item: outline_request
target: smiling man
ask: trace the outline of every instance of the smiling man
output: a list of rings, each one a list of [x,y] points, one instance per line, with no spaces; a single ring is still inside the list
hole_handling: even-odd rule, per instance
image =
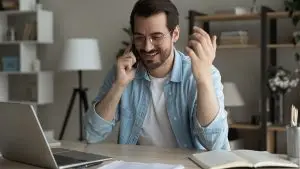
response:
[[[86,115],[85,121],[86,138],[89,143],[102,142],[111,132],[116,123],[120,121],[119,144],[126,144],[152,145],[162,147],[171,147],[188,148],[201,150],[230,149],[227,137],[228,133],[227,114],[224,108],[224,102],[223,87],[221,81],[221,75],[213,63],[216,51],[216,36],[211,37],[201,28],[195,27],[186,48],[186,55],[176,49],[173,44],[179,39],[180,31],[178,10],[171,0],[139,0],[135,4],[130,17],[131,28],[133,33],[132,42],[132,48],[128,48],[122,56],[118,58],[116,63],[110,71]]]

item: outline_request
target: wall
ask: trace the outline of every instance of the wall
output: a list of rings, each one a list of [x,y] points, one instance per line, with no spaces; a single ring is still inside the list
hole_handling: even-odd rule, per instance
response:
[[[42,48],[41,52],[42,64],[44,69],[56,70],[57,64],[62,52],[64,41],[71,37],[95,37],[99,39],[102,57],[102,62],[103,70],[94,72],[83,72],[83,78],[84,86],[89,87],[88,96],[89,101],[94,98],[102,81],[104,76],[115,60],[115,55],[121,46],[121,40],[128,40],[127,35],[120,28],[129,26],[129,16],[135,0],[128,0],[124,1],[116,0],[49,0],[43,0],[44,7],[54,12],[54,19],[55,43]],[[252,114],[258,114],[259,82],[260,77],[259,72],[259,49],[250,49],[228,50],[218,50],[215,64],[221,72],[224,81],[232,81],[237,84],[245,101],[246,105],[239,108],[232,108],[232,113],[235,119],[241,121],[249,121]],[[44,106],[40,108],[39,116],[45,129],[54,129],[57,135],[59,134],[71,94],[72,90],[77,84],[77,74],[73,72],[57,72],[55,76],[55,102],[50,105]],[[188,38],[188,21],[186,18],[188,15],[188,10],[192,9],[206,13],[211,13],[218,9],[229,8],[233,6],[251,6],[251,0],[213,0],[209,1],[205,0],[173,0],[180,12],[181,37],[175,46],[180,50],[184,49]],[[230,30],[242,28],[250,31],[252,37],[251,41],[258,41],[260,30],[258,21],[234,21],[223,23],[217,22],[212,24],[212,32],[217,32],[221,30]],[[74,106],[73,113],[66,131],[64,139],[75,140],[78,138],[78,107]],[[259,0],[258,5],[267,5],[277,10],[283,10],[283,0]],[[280,50],[280,62],[290,67],[293,64],[290,49]],[[287,31],[291,31],[290,21],[281,21],[282,25],[279,25],[279,31],[280,37],[285,38]],[[296,104],[298,93],[294,92],[288,98],[287,102]]]

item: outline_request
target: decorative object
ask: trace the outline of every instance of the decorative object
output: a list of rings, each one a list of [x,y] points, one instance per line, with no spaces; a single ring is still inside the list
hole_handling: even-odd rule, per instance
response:
[[[116,57],[118,58],[120,55],[121,57],[127,47],[130,45],[130,42],[124,41],[122,41],[122,43],[125,47],[119,50]],[[131,34],[131,29],[129,28],[125,28],[121,29],[125,32],[126,32],[126,33],[129,37],[131,40],[132,32]]]
[[[9,41],[15,41],[16,39],[16,32],[14,28],[12,27],[8,29],[7,32],[7,36],[6,40]]]
[[[258,115],[252,115],[251,118],[251,124],[256,125],[260,125],[261,124],[260,120],[260,116]]]
[[[41,1],[39,0],[36,1],[35,10],[38,11],[43,9],[43,5],[39,2]]]
[[[32,70],[36,72],[40,71],[41,70],[40,61],[39,59],[35,59],[32,64]]]
[[[78,80],[78,87],[74,88],[69,104],[67,111],[66,116],[63,123],[63,127],[59,136],[59,140],[61,140],[64,134],[65,128],[68,122],[77,93],[79,96],[79,108],[80,136],[78,140],[83,141],[84,138],[83,133],[83,112],[82,105],[86,112],[88,108],[87,93],[86,95],[87,88],[83,88],[82,83],[82,71],[100,70],[102,69],[101,64],[100,53],[97,39],[87,38],[72,38],[67,40],[65,44],[63,56],[61,62],[60,69],[67,71],[77,71],[79,79]]]
[[[6,10],[17,10],[19,5],[18,0],[1,0],[1,4],[3,9]]]
[[[3,56],[2,59],[2,63],[3,71],[7,72],[14,71],[18,71],[20,70],[19,57],[17,56]]]
[[[268,86],[275,101],[275,110],[274,115],[275,113],[275,119],[274,123],[280,125],[284,124],[284,117],[285,113],[284,108],[284,98],[285,94],[289,92],[298,85],[299,81],[298,73],[299,71],[300,70],[296,69],[292,72],[289,71],[280,66],[278,67],[274,67],[270,68],[269,73],[268,82]]]
[[[257,4],[256,5],[256,0],[253,0],[251,9],[251,13],[258,13]]]
[[[249,14],[250,12],[249,8],[241,7],[238,6],[236,7],[225,9],[216,10],[215,13],[216,14],[222,15],[231,14],[240,15]]]
[[[230,113],[229,107],[234,107],[243,106],[245,104],[243,99],[240,94],[238,89],[235,83],[229,82],[224,82],[223,86],[224,88],[224,102],[226,110],[228,113],[228,123],[231,124],[232,122],[231,116]]]

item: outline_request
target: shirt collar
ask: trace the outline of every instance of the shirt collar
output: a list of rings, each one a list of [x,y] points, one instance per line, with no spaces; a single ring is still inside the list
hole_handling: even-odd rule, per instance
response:
[[[175,82],[181,82],[182,78],[182,59],[180,54],[175,48],[174,50],[174,60],[173,67],[171,71],[171,74],[170,81]],[[143,79],[150,81],[150,79],[148,75],[147,71],[143,65],[141,64],[139,64],[139,65],[136,72],[136,79]]]

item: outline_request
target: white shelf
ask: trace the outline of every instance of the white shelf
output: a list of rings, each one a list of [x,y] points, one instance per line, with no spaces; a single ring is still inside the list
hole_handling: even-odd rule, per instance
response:
[[[18,5],[17,9],[15,9],[11,11],[4,11],[8,13],[11,12],[26,11],[35,10],[36,8],[36,0],[20,0],[18,1]]]
[[[38,12],[35,10],[26,10],[22,11],[18,10],[9,10],[5,11],[0,11],[0,15],[19,15],[30,14],[34,14]]]
[[[31,43],[38,44],[40,43],[45,44],[49,44],[53,43],[53,12],[45,10],[38,10],[36,11],[4,11],[0,12],[0,44],[6,45],[9,44],[14,44]],[[15,40],[12,40],[5,36],[9,30],[9,28],[14,28],[16,35]],[[14,20],[14,23],[10,23],[10,20]]]
[[[40,73],[41,72],[33,72],[35,71],[25,72],[11,71],[12,72],[8,71],[0,71],[0,75],[24,75],[29,74],[27,75],[32,75]]]
[[[4,71],[3,70],[4,63],[2,63],[2,58],[7,56],[12,57],[12,56],[18,59],[18,66],[19,70],[16,71],[23,72],[32,72],[33,68],[33,64],[36,59],[38,58],[37,55],[37,45],[33,43],[21,43],[18,45],[9,45],[11,46],[5,45],[0,45],[0,71]]]
[[[53,73],[45,71],[46,72],[39,72],[33,73],[35,72],[25,74],[21,73],[10,74],[2,73],[0,75],[0,101],[5,102],[13,102],[39,105],[53,103]]]
[[[12,102],[38,105],[49,104],[53,102],[53,73],[49,71],[35,71],[33,65],[38,58],[43,59],[37,56],[39,44],[51,44],[54,42],[53,37],[53,13],[50,11],[42,9],[36,10],[36,0],[19,0],[19,5],[17,9],[0,11],[0,102]],[[11,38],[7,36],[12,27],[15,32],[15,38]],[[9,69],[3,69],[5,68],[11,68]]]
[[[19,41],[0,41],[0,45],[13,45],[28,44],[32,44],[36,45],[42,42],[35,41],[31,40],[33,41],[27,40],[22,41],[18,40]]]

